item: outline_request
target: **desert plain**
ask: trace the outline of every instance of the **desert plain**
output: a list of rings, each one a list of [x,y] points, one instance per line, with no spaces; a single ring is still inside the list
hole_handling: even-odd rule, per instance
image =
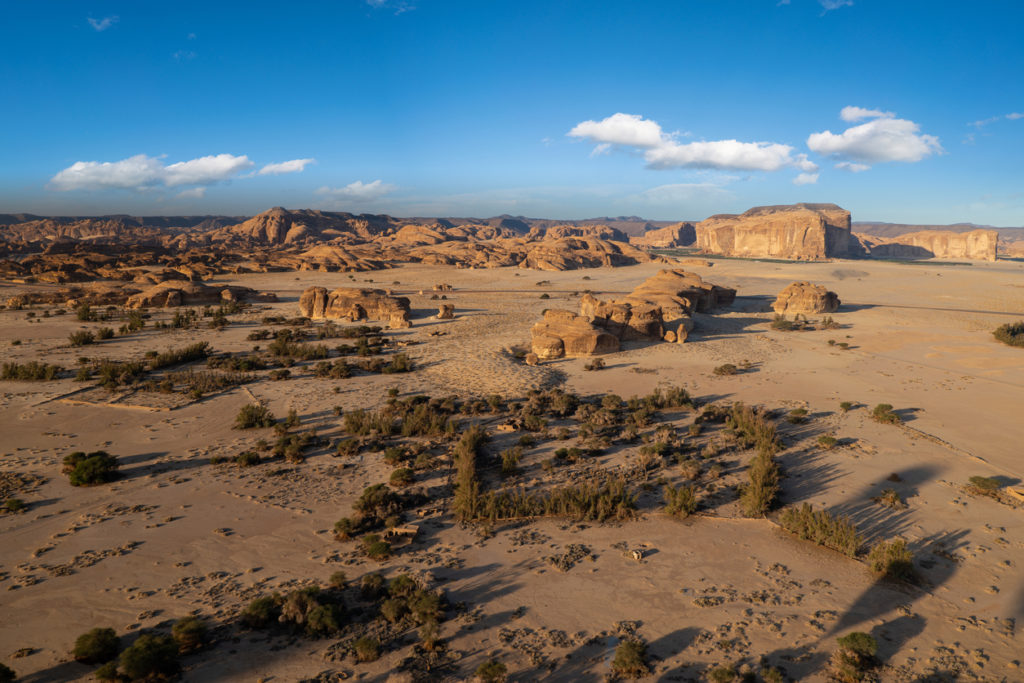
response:
[[[1021,644],[1015,627],[1024,614],[1024,523],[1012,493],[1019,482],[1024,363],[1021,350],[995,342],[991,330],[1024,312],[1024,263],[1006,260],[974,263],[849,261],[802,263],[717,259],[684,267],[738,293],[733,306],[695,317],[687,343],[628,342],[597,371],[586,371],[587,358],[567,358],[528,366],[515,351],[529,348],[531,326],[548,307],[575,310],[584,290],[608,298],[627,293],[663,266],[658,264],[551,272],[418,265],[354,274],[303,272],[220,275],[207,283],[276,292],[279,301],[246,306],[222,328],[154,329],[75,349],[68,334],[95,326],[69,314],[43,317],[44,306],[0,312],[4,361],[41,361],[74,368],[79,357],[124,359],[204,341],[218,354],[247,352],[264,318],[299,316],[298,297],[310,286],[380,286],[411,299],[412,327],[379,333],[413,362],[412,372],[315,378],[311,361],[294,364],[286,381],[266,377],[194,400],[138,391],[126,397],[83,391],[73,379],[0,383],[2,498],[19,497],[27,510],[0,516],[1,655],[23,681],[91,680],[95,668],[71,659],[75,638],[93,627],[111,627],[123,638],[197,614],[210,625],[209,643],[182,659],[184,680],[467,680],[487,660],[502,662],[511,680],[606,680],[622,639],[643,641],[651,680],[699,680],[721,667],[755,675],[772,666],[790,680],[828,680],[837,637],[854,630],[872,634],[878,643],[876,676],[882,680],[1021,680]],[[461,431],[478,422],[490,433],[477,461],[481,486],[534,488],[578,481],[602,472],[624,477],[637,499],[631,515],[602,522],[554,516],[462,524],[453,511],[454,466],[445,443],[427,443],[430,464],[414,467],[411,488],[423,494],[401,515],[418,530],[383,559],[369,559],[357,540],[337,540],[333,528],[369,486],[387,481],[392,469],[381,449],[338,455],[333,442],[345,436],[343,415],[417,395],[522,401],[533,393],[560,389],[586,400],[612,393],[626,399],[682,386],[697,406],[657,410],[634,443],[615,440],[592,456],[563,462],[552,454],[582,441],[572,420],[555,418],[536,432],[508,425],[507,412],[458,415]],[[424,652],[415,625],[390,624],[377,661],[359,662],[337,637],[313,638],[285,630],[247,628],[239,617],[253,598],[326,582],[340,570],[353,586],[368,574],[409,575],[445,596],[437,652]],[[779,436],[780,507],[809,503],[850,519],[866,544],[901,537],[912,551],[916,583],[890,581],[872,574],[865,562],[799,539],[778,527],[776,516],[744,518],[736,500],[751,453],[713,422],[690,429],[706,406],[740,403],[771,410]],[[300,432],[315,429],[320,439],[295,463],[263,453],[262,463],[241,468],[235,457],[276,436],[271,429],[233,429],[240,408],[261,401],[279,419],[294,410]],[[777,331],[768,305],[789,282],[807,280],[839,293],[838,329]],[[688,481],[674,458],[640,454],[660,428],[681,451],[698,454],[697,511],[682,521],[663,513],[662,486]],[[102,486],[72,487],[60,469],[65,454],[103,449],[118,457],[120,477]],[[1011,490],[1000,499],[970,494],[965,485],[971,476],[998,477]],[[524,445],[512,482],[502,481],[499,452]],[[437,321],[436,283],[448,283],[455,319]],[[870,409],[887,402],[901,418],[895,425],[874,421]],[[873,500],[893,489],[905,505],[894,509]],[[4,284],[4,298],[48,286]],[[724,363],[739,367],[735,375],[714,373]],[[153,309],[151,321],[169,319],[171,311]]]

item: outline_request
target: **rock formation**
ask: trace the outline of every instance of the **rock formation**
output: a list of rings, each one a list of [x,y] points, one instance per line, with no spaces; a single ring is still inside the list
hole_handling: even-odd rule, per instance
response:
[[[998,232],[994,230],[979,229],[968,232],[938,231],[924,231],[903,234],[892,238],[884,238],[862,235],[857,235],[873,258],[915,259],[924,258],[935,258],[981,260],[995,261],[997,252]]]
[[[314,319],[347,319],[351,321],[369,320],[386,321],[391,329],[410,328],[410,303],[408,298],[390,296],[382,289],[339,288],[330,292],[324,287],[310,287],[304,291],[300,298],[299,304],[301,315]]]
[[[623,341],[646,339],[684,342],[693,326],[692,312],[708,312],[716,308],[731,305],[735,298],[735,290],[704,282],[700,276],[686,271],[664,269],[642,283],[622,300],[602,301],[588,293],[581,299],[579,315]]]
[[[454,310],[454,305],[450,304],[440,304],[438,314],[436,315],[436,319],[441,320],[455,319]]]
[[[755,207],[740,215],[716,215],[696,224],[697,247],[705,253],[745,257],[764,257],[808,260],[848,256],[851,213],[833,204],[796,204],[788,206]]]
[[[772,306],[776,314],[788,314],[792,315],[801,314],[806,315],[835,312],[841,303],[837,295],[833,292],[820,285],[815,285],[808,282],[794,282],[781,291]]]
[[[697,238],[694,224],[689,222],[680,222],[680,223],[662,228],[647,231],[642,236],[629,238],[629,243],[635,246],[645,248],[675,248],[689,246],[695,243]]]
[[[541,360],[549,360],[564,357],[588,356],[616,352],[620,349],[619,341],[616,337],[595,327],[585,318],[566,310],[550,309],[544,312],[543,320],[532,327],[532,352]]]
[[[276,301],[276,296],[271,293],[259,293],[250,288],[238,286],[210,286],[200,283],[177,280],[158,283],[143,291],[128,297],[125,303],[126,307],[134,309],[152,307],[173,307],[189,305],[209,305],[237,301]]]

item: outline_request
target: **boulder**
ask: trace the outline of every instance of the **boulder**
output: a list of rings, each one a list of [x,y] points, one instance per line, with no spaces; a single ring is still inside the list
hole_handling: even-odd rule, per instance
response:
[[[796,205],[755,207],[740,215],[715,215],[695,225],[697,246],[702,252],[731,256],[810,260],[849,256],[852,219],[849,212],[834,204],[794,204]]]
[[[532,351],[541,361],[565,357],[589,356],[615,352],[619,350],[619,340],[615,336],[597,328],[585,318],[569,311],[552,309],[545,311],[543,320],[532,327]]]
[[[310,287],[300,296],[299,307],[302,315],[314,319],[347,319],[351,321],[367,320],[386,321],[391,329],[410,328],[410,303],[408,298],[390,296],[382,289],[339,288],[330,292],[324,287]]]
[[[835,312],[841,303],[837,295],[833,292],[820,285],[815,285],[808,282],[794,282],[781,291],[772,306],[776,314],[801,314],[805,315]]]
[[[455,318],[454,311],[454,305],[450,304],[441,304],[439,307],[439,311],[436,317],[439,320],[449,320]]]

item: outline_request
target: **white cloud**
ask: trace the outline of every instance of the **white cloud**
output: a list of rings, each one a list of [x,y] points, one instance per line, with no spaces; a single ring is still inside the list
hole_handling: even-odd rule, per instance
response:
[[[873,109],[868,109],[855,106],[845,106],[840,113],[840,117],[843,121],[852,122],[867,118],[890,118],[894,117],[894,113]]]
[[[196,58],[197,54],[195,51],[189,50],[179,50],[173,53],[174,59],[178,61],[188,61]]]
[[[819,173],[800,173],[792,181],[794,185],[816,184],[819,178]]]
[[[264,166],[258,171],[257,175],[276,175],[300,172],[309,164],[315,163],[315,159],[310,158],[298,159],[275,163],[271,163]]]
[[[1005,118],[1011,120],[1016,120],[1024,118],[1024,113],[1016,112],[1008,113]]]
[[[205,197],[206,187],[196,187],[194,188],[188,189],[178,193],[175,198],[184,199],[197,199]]]
[[[87,20],[90,25],[95,31],[100,32],[107,30],[115,24],[120,18],[115,15],[113,16],[109,16],[99,20],[89,17]]]
[[[830,155],[860,162],[875,163],[895,161],[908,162],[918,162],[926,157],[943,151],[939,139],[934,136],[920,133],[920,125],[910,120],[895,118],[893,114],[847,107],[842,111],[849,115],[851,108],[857,119],[862,112],[870,112],[874,119],[865,123],[849,128],[841,133],[835,134],[828,130],[810,135],[807,140],[807,145],[812,151],[825,155]]]
[[[588,139],[599,144],[599,148],[603,145],[618,145],[651,148],[670,142],[671,137],[664,134],[658,122],[645,119],[641,116],[622,113],[616,113],[600,121],[587,120],[576,125],[568,134],[569,136]]]
[[[774,171],[789,167],[796,167],[806,172],[814,171],[818,167],[803,154],[794,156],[794,148],[788,145],[769,142],[744,142],[733,140],[678,142],[679,133],[665,133],[660,124],[637,115],[617,113],[599,121],[587,120],[575,125],[567,135],[597,143],[591,155],[608,153],[614,146],[639,148],[650,168],[659,169],[682,168]]]
[[[825,12],[841,8],[841,7],[854,5],[854,0],[819,0],[819,3],[823,8]]]
[[[855,173],[866,171],[870,169],[870,165],[846,161],[835,163],[835,168]]]
[[[1016,120],[1024,118],[1024,113],[1016,112],[1012,112],[1005,115],[999,115],[975,121],[968,124],[973,127],[980,128],[1004,119],[1009,120]]]
[[[397,186],[384,183],[380,179],[367,183],[358,180],[340,188],[322,187],[316,191],[317,194],[330,197],[337,200],[345,200],[355,202],[372,202],[393,191]]]
[[[682,183],[662,185],[643,191],[634,197],[653,203],[670,203],[691,202],[695,200],[717,197],[730,196],[729,192],[716,183]]]
[[[161,185],[171,187],[183,185],[207,185],[229,179],[254,165],[246,156],[235,156],[228,154],[212,155],[164,166],[161,157],[149,157],[143,153],[120,161],[112,162],[80,161],[57,173],[50,181],[48,188],[60,191],[109,189],[113,188],[130,189],[143,189]]]

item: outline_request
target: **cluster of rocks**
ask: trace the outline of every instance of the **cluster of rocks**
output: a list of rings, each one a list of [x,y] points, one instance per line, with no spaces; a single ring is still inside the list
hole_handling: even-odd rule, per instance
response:
[[[364,320],[385,321],[391,329],[411,328],[410,313],[410,300],[405,297],[395,297],[380,289],[346,288],[338,288],[329,292],[325,287],[310,287],[304,291],[300,298],[299,307],[302,315],[312,319],[343,319],[355,322]]]
[[[731,305],[735,298],[735,290],[704,282],[699,275],[681,270],[665,269],[645,281],[622,300],[603,301],[588,293],[581,298],[579,314],[562,310],[547,310],[542,320],[532,327],[532,352],[541,360],[578,356],[596,355],[618,351],[622,342],[636,340],[684,342],[693,326],[692,313],[703,313]]]
[[[841,303],[836,293],[828,290],[823,286],[805,282],[795,282],[783,289],[772,304],[772,308],[776,314],[785,315],[807,315],[823,313],[831,313],[837,311]]]
[[[234,302],[252,302],[257,301],[268,302],[277,301],[276,294],[269,292],[258,292],[248,287],[236,286],[212,286],[201,283],[182,281],[168,281],[158,283],[143,291],[128,297],[124,304],[128,308],[133,309],[157,307],[175,307],[187,305],[209,305]]]

